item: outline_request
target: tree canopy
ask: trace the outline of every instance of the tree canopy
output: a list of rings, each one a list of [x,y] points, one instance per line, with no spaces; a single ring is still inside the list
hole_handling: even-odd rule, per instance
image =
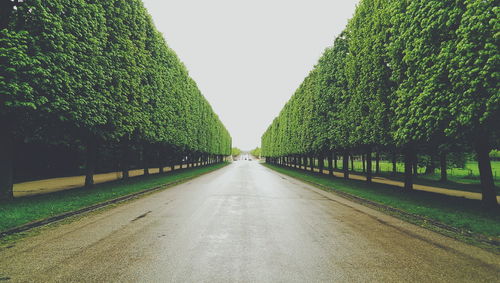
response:
[[[188,73],[187,69],[154,26],[141,0],[122,1],[68,0],[42,1],[38,0],[27,0],[20,2],[13,2],[2,11],[9,20],[1,21],[0,32],[0,117],[3,132],[0,144],[1,151],[11,151],[13,143],[18,140],[35,140],[41,143],[58,143],[83,146],[90,151],[96,151],[100,146],[126,143],[129,150],[142,152],[142,156],[148,156],[150,152],[169,152],[170,158],[180,160],[183,156],[222,155],[231,155],[231,137]],[[12,182],[1,182],[0,187],[0,198],[11,198]],[[11,160],[4,158],[0,167],[11,167]],[[88,158],[87,166],[91,168],[92,158]]]
[[[262,154],[272,161],[279,158],[314,156],[321,160],[324,156],[342,152],[347,157],[346,152],[357,153],[366,153],[367,158],[371,158],[371,150],[398,152],[405,156],[405,188],[412,189],[412,164],[416,163],[416,153],[438,148],[475,149],[480,171],[484,202],[490,205],[496,205],[496,198],[488,153],[499,145],[499,127],[494,123],[500,121],[499,62],[499,10],[496,1],[452,0],[443,1],[433,0],[410,1],[406,0],[361,0],[352,18],[332,47],[327,48],[317,64],[296,91],[262,137]]]

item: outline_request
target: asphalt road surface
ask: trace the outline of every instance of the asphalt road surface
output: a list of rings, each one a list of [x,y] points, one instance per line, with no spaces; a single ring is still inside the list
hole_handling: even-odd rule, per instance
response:
[[[317,189],[290,178],[278,174],[252,161],[238,161],[229,166],[186,183],[110,209],[93,213],[70,223],[44,229],[37,235],[18,241],[14,246],[0,250],[0,281],[13,282],[500,282],[500,260],[498,256],[407,223]]]

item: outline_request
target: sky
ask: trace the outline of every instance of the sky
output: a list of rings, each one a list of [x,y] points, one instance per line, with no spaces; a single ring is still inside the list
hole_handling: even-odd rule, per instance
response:
[[[334,40],[346,26],[348,19],[352,17],[358,0],[212,0],[143,0],[158,30],[163,33],[168,45],[173,49],[186,66],[199,88],[232,136],[233,146],[247,151],[260,145],[261,136],[315,65],[326,47],[331,46]]]

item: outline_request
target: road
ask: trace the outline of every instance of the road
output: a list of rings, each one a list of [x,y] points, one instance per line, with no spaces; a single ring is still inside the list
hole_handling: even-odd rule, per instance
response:
[[[20,240],[12,247],[0,249],[0,279],[9,282],[500,282],[500,260],[498,256],[418,227],[278,174],[253,161],[238,161],[222,169],[180,185],[107,210],[92,213],[72,222],[45,228],[39,234]]]

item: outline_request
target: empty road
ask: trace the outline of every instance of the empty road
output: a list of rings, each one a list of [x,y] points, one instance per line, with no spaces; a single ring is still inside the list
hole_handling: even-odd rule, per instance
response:
[[[252,161],[238,161],[222,169],[191,181],[116,207],[91,214],[69,223],[43,229],[39,234],[16,242],[14,246],[0,250],[0,281],[13,282],[409,282],[500,282],[500,261],[498,256],[415,226],[278,174]]]

